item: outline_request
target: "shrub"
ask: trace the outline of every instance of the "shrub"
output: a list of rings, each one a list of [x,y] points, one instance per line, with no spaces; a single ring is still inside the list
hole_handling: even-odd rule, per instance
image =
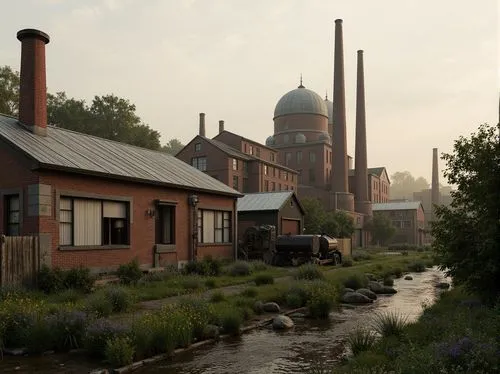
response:
[[[285,298],[287,304],[291,307],[300,307],[304,306],[309,298],[309,289],[310,285],[303,283],[296,283],[291,286],[287,292]]]
[[[407,318],[395,312],[388,312],[382,313],[376,315],[372,323],[373,329],[382,336],[385,337],[394,336],[398,337],[402,335],[404,329],[408,323]]]
[[[368,284],[368,280],[366,276],[366,275],[359,273],[355,273],[350,275],[345,279],[344,278],[343,284],[345,288],[350,288],[356,290],[360,288],[364,288]]]
[[[94,279],[90,273],[90,269],[86,268],[82,266],[78,266],[80,267],[73,268],[65,272],[64,277],[64,287],[68,289],[72,289],[79,290],[85,293],[91,292],[94,284]]]
[[[391,272],[394,277],[397,278],[401,278],[403,274],[403,270],[402,269],[398,267],[399,268],[394,268]]]
[[[245,276],[250,275],[252,270],[250,265],[248,262],[242,261],[237,261],[232,264],[232,265],[229,270],[229,274],[233,276]]]
[[[311,284],[309,291],[309,298],[307,304],[310,316],[314,318],[324,319],[328,318],[330,312],[335,305],[336,293],[332,286],[328,283],[322,281],[318,281]]]
[[[100,292],[89,295],[85,301],[84,308],[85,311],[90,314],[94,314],[97,317],[106,317],[112,314],[113,310],[113,305],[110,299],[109,299],[104,292]]]
[[[342,261],[342,266],[345,267],[351,267],[353,266],[353,262],[351,258],[347,257],[344,257]]]
[[[84,337],[84,346],[90,355],[97,358],[105,358],[105,350],[107,341],[115,337],[124,336],[128,333],[128,329],[124,326],[118,323],[112,322],[106,319],[96,319],[87,326]]]
[[[126,289],[122,287],[107,287],[104,292],[106,297],[112,305],[112,312],[117,313],[124,312],[128,310],[133,303],[132,296],[130,292]]]
[[[128,285],[132,284],[136,284],[141,278],[143,274],[142,270],[140,268],[139,263],[137,258],[130,262],[125,264],[120,265],[117,271],[117,275],[119,278],[121,283]]]
[[[252,298],[257,296],[258,294],[257,288],[249,287],[245,289],[241,292],[241,296],[248,297]]]
[[[294,308],[299,308],[305,305],[305,301],[301,296],[299,293],[293,292],[292,293],[288,293],[286,296],[286,303],[289,307]]]
[[[383,279],[383,284],[384,286],[388,286],[392,287],[394,284],[394,279],[392,277],[388,276]]]
[[[258,274],[254,279],[255,282],[257,286],[271,284],[275,283],[274,282],[274,278],[272,275],[268,274]]]
[[[354,252],[353,250],[352,259],[355,261],[361,261],[368,260],[372,259],[372,257],[367,251],[361,250],[355,250]]]
[[[243,322],[241,313],[237,310],[231,310],[227,309],[220,316],[221,325],[223,329],[224,333],[232,335],[240,335],[240,328]]]
[[[372,331],[365,329],[357,328],[348,335],[347,339],[347,343],[353,354],[356,355],[361,352],[366,351],[372,348],[376,340],[376,336]]]
[[[400,253],[404,256],[408,256],[409,255],[408,251],[403,251]]]
[[[185,278],[181,280],[181,285],[184,289],[189,290],[195,290],[201,288],[202,288],[202,284],[201,279],[197,276],[191,276],[189,277],[185,277]]]
[[[324,279],[324,275],[321,271],[318,265],[310,264],[306,264],[301,266],[295,271],[294,278],[298,280],[309,280]]]
[[[212,312],[211,307],[205,300],[197,298],[182,298],[178,304],[178,308],[181,313],[189,322],[189,327],[191,330],[190,334],[197,339],[201,339],[205,328],[208,323]]]
[[[210,289],[216,288],[217,283],[215,279],[211,278],[210,278],[205,281],[205,287],[209,288]]]
[[[53,337],[54,348],[58,351],[68,351],[71,349],[81,348],[83,344],[83,340],[87,318],[86,313],[79,311],[62,310],[48,316],[46,321]]]
[[[426,267],[424,263],[422,262],[417,261],[409,264],[408,265],[408,270],[414,272],[424,272],[426,271]]]
[[[39,271],[37,275],[37,287],[42,291],[48,294],[57,292],[63,289],[64,285],[64,274],[62,270],[58,268],[51,269],[47,265],[43,265]]]
[[[54,295],[53,300],[57,302],[64,303],[74,303],[81,299],[82,298],[82,294],[81,292],[74,289],[68,289],[63,291],[56,295]]]
[[[30,354],[40,354],[46,351],[54,349],[53,342],[53,333],[44,315],[35,315],[32,323],[30,323],[29,327],[26,331],[29,337],[25,342],[24,346],[25,346]]]
[[[184,270],[185,274],[195,274],[205,276],[219,276],[221,273],[222,265],[220,261],[216,259],[214,259],[210,256],[206,256],[200,261],[193,261],[189,262],[184,266]]]
[[[226,298],[223,292],[221,291],[216,291],[211,295],[210,300],[211,302],[216,303],[224,301]]]
[[[133,361],[135,350],[131,340],[129,337],[122,336],[118,336],[110,339],[106,342],[105,353],[106,361],[113,367],[119,367],[131,364]]]
[[[253,272],[257,272],[264,271],[268,269],[269,269],[269,265],[267,265],[264,261],[258,260],[257,260],[250,261],[250,264]]]

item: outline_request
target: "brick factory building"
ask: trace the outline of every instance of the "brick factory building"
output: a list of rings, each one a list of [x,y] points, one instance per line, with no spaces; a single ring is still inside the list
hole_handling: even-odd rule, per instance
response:
[[[143,269],[171,264],[178,265],[203,256],[234,258],[236,254],[237,236],[237,199],[241,194],[204,173],[167,154],[112,141],[47,125],[47,105],[45,59],[45,44],[49,42],[49,36],[39,30],[25,29],[16,34],[22,44],[19,119],[0,115],[0,232],[10,236],[29,235],[39,236],[42,263],[68,269],[81,265],[97,271],[106,271],[137,258]]]

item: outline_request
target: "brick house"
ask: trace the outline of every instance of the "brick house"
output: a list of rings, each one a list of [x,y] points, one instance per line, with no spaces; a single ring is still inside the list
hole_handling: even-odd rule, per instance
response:
[[[39,30],[25,29],[16,35],[22,44],[19,119],[0,115],[0,232],[9,235],[39,235],[42,261],[48,265],[69,268],[82,265],[97,271],[110,270],[137,257],[142,267],[147,268],[171,264],[181,265],[187,261],[207,256],[234,258],[237,244],[237,199],[241,194],[202,172],[167,154],[112,141],[47,125],[45,62],[45,44],[49,42],[49,36]]]
[[[385,203],[389,201],[390,181],[387,171],[385,167],[378,167],[374,168],[368,168],[368,195],[370,199],[373,203]],[[355,185],[355,170],[350,168],[349,173],[349,188],[352,193],[355,193],[354,189]]]
[[[396,229],[396,231],[390,242],[399,244],[403,243],[417,245],[423,245],[425,241],[425,218],[423,206],[420,201],[406,201],[404,202],[397,202],[377,203],[373,204],[373,210],[374,214],[382,214],[389,218]]]
[[[304,228],[304,210],[294,191],[276,191],[274,192],[267,192],[246,194],[238,199],[238,232],[241,239],[247,228],[251,226],[266,225],[272,225],[276,227],[276,233],[281,235],[290,234],[294,235],[301,234]]]
[[[236,190],[245,193],[266,192],[270,191],[297,190],[297,172],[277,163],[278,151],[228,131],[224,130],[223,120],[219,122],[219,134],[211,139],[205,136],[205,114],[200,112],[200,132],[181,150],[177,153],[176,157],[217,179]]]

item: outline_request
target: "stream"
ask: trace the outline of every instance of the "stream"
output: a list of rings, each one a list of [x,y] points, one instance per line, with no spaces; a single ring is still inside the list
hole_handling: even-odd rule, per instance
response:
[[[396,279],[394,286],[399,292],[391,296],[380,295],[374,303],[365,306],[343,307],[341,311],[331,313],[329,321],[314,321],[294,317],[295,328],[284,332],[276,332],[267,328],[257,329],[238,337],[221,341],[215,344],[202,347],[176,356],[173,361],[157,363],[153,365],[144,367],[134,372],[140,374],[151,373],[174,374],[254,374],[303,373],[313,366],[321,363],[327,367],[339,362],[346,353],[344,341],[349,332],[359,326],[368,326],[374,313],[393,311],[408,317],[409,321],[417,320],[422,312],[422,305],[434,303],[440,291],[434,285],[440,281],[449,281],[436,267],[423,273],[412,273],[413,280]],[[25,373],[86,373],[102,365],[88,360],[85,356],[71,355],[51,355],[31,358],[5,356],[0,363],[0,373],[14,372]]]

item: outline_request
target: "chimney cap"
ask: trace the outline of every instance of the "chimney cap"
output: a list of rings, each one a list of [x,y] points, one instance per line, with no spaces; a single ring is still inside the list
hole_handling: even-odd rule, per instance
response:
[[[357,53],[359,54],[363,54],[364,52],[364,50],[358,50]]]
[[[344,21],[341,19],[337,19],[336,18],[335,23],[341,23]]]
[[[39,30],[35,29],[24,29],[17,32],[17,39],[21,41],[29,37],[41,39],[45,44],[49,43],[50,39],[49,35]]]

